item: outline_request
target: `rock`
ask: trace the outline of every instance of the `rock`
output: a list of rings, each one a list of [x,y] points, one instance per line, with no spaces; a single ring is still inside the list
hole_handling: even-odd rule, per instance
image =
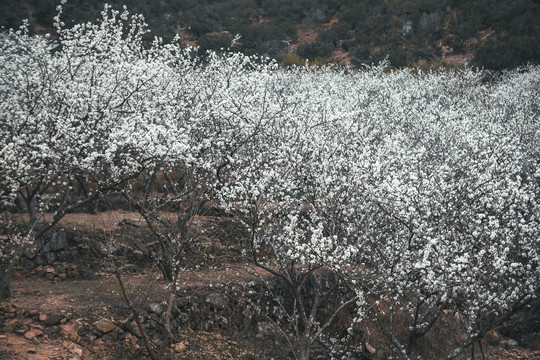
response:
[[[125,336],[125,341],[126,345],[131,346],[135,345],[137,343],[138,339],[137,337],[128,333]]]
[[[68,272],[68,277],[72,278],[76,278],[82,276],[77,268],[74,269],[69,269]]]
[[[184,352],[187,348],[187,347],[184,342],[180,342],[180,343],[173,344],[172,346],[175,352],[180,353]]]
[[[129,331],[133,334],[138,337],[140,337],[142,336],[138,326],[136,322],[137,321],[131,321],[128,325]]]
[[[41,277],[45,276],[46,272],[44,267],[43,269],[43,266],[38,266],[38,267],[34,269],[33,273],[38,276]]]
[[[57,276],[62,280],[65,280],[67,278],[67,274],[63,273],[61,273]]]
[[[111,335],[114,340],[118,340],[124,332],[121,328],[117,327],[116,327],[107,335]]]
[[[151,304],[150,305],[150,309],[151,311],[159,316],[163,313],[163,310],[161,304],[157,303],[153,303]]]
[[[64,231],[59,231],[51,236],[49,240],[43,245],[42,250],[43,253],[47,253],[49,252],[62,250],[66,248],[67,246],[67,240]]]
[[[0,309],[0,312],[5,313],[16,313],[16,309],[15,305],[11,304],[5,304],[7,305],[3,305]]]
[[[46,265],[47,262],[46,261],[41,255],[37,255],[33,260],[36,264],[41,266]]]
[[[54,276],[55,277],[53,273],[46,273],[45,276],[46,279],[50,280],[54,280]]]
[[[52,315],[46,318],[43,322],[46,326],[50,326],[59,324],[63,318],[63,315],[58,314],[56,315]]]
[[[138,268],[137,265],[133,264],[125,264],[121,269],[121,271],[130,273],[135,272],[139,269]]]
[[[276,331],[275,325],[272,322],[268,322],[265,321],[257,323],[257,333],[256,337],[258,338],[262,338],[267,337],[273,335]]]
[[[69,269],[69,265],[64,262],[62,263],[57,264],[57,269],[59,273],[67,273],[68,269]]]
[[[33,309],[27,312],[27,316],[31,318],[35,318],[39,316],[39,312],[37,310]]]
[[[98,330],[102,333],[107,333],[111,331],[116,328],[115,324],[108,320],[104,319],[101,319],[93,323],[97,330]]]
[[[6,321],[4,325],[3,330],[6,333],[11,333],[15,331],[15,330],[19,325],[19,321],[16,319],[11,319],[13,320]]]
[[[23,259],[22,260],[21,267],[25,274],[32,273],[37,266],[38,265],[34,263],[34,261],[27,259],[29,258],[25,258]]]
[[[27,352],[31,354],[34,354],[38,351],[34,348],[29,348],[28,347]]]
[[[78,334],[78,330],[80,327],[80,322],[77,321],[73,321],[75,322],[68,323],[61,326],[61,330],[64,337],[65,338],[74,342],[79,342],[80,338]]]
[[[34,259],[37,254],[37,248],[35,247],[29,247],[24,250],[24,254],[27,258],[31,260]]]
[[[212,305],[216,308],[218,309],[222,309],[226,308],[227,304],[227,303],[220,295],[220,294],[215,293],[210,293],[206,299],[206,302],[210,303]]]
[[[26,327],[19,329],[15,330],[15,334],[23,336],[21,335],[24,335],[28,330],[29,332],[29,328],[27,327]]]
[[[52,252],[47,252],[45,256],[48,263],[51,264],[55,262],[57,258],[56,254]]]
[[[39,321],[43,322],[47,320],[48,316],[45,314],[40,314],[39,317]]]
[[[539,354],[537,355],[540,355],[540,332],[533,337],[533,339],[528,346],[532,350],[538,351]]]
[[[513,339],[508,339],[510,340],[504,341],[501,343],[502,347],[506,349],[510,349],[518,346],[518,342],[517,341]]]
[[[43,336],[43,332],[41,330],[33,328],[34,329],[31,329],[24,334],[24,337],[29,340],[34,340],[38,337],[41,336]]]
[[[70,343],[67,347],[70,353],[76,355],[80,357],[82,357],[83,353],[83,350],[78,345],[74,343]]]
[[[488,345],[493,346],[497,346],[501,343],[502,339],[502,338],[498,333],[497,331],[493,330],[489,332],[486,335],[485,339]]]
[[[182,324],[187,324],[189,320],[189,315],[187,313],[183,312],[182,311],[179,315],[180,320]]]
[[[7,319],[11,319],[16,317],[16,313],[5,313],[4,312],[3,317]]]
[[[374,354],[376,353],[376,349],[367,342],[366,341],[365,346],[366,349],[369,353]]]

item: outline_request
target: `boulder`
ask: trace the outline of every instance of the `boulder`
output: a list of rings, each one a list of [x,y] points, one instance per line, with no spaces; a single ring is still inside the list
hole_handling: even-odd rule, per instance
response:
[[[43,332],[39,329],[35,328],[32,328],[24,334],[24,337],[29,340],[33,340],[37,339],[37,337],[43,336]]]
[[[61,330],[64,337],[65,338],[71,341],[75,342],[79,342],[80,340],[80,336],[78,335],[78,331],[81,325],[79,321],[75,321],[73,322],[72,322],[61,325]]]
[[[19,325],[19,320],[15,319],[11,319],[13,320],[6,321],[4,324],[3,331],[6,333],[11,333],[15,331],[15,330]]]
[[[46,318],[46,319],[42,321],[46,326],[50,326],[59,324],[63,318],[63,315],[57,314],[53,315],[51,315]]]
[[[95,325],[96,329],[105,334],[115,329],[116,327],[116,325],[112,322],[106,319],[101,319],[95,322],[94,323],[94,327]]]
[[[11,304],[4,304],[0,309],[0,313],[5,313],[3,314],[12,313],[16,313],[16,309],[15,305]]]

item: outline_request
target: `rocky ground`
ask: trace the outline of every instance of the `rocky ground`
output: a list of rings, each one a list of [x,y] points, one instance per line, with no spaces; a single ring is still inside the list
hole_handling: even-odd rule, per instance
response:
[[[102,275],[97,279],[87,280],[52,281],[41,279],[27,279],[15,281],[11,301],[0,306],[0,317],[3,321],[2,335],[0,335],[0,359],[133,359],[144,358],[144,352],[137,327],[119,294],[118,285],[112,276]],[[218,332],[191,329],[187,327],[179,335],[182,340],[172,346],[179,359],[220,359],[225,358],[238,359],[245,358],[250,352],[249,347],[233,337],[227,336],[226,331]],[[148,292],[149,287],[155,289],[154,274],[141,274],[126,279],[126,285],[132,292],[145,293],[144,302],[148,303],[147,321],[148,325],[159,313],[159,293]],[[196,283],[198,279],[187,279]]]
[[[96,280],[82,280],[52,281],[44,279],[18,279],[14,284],[12,301],[0,305],[0,319],[3,319],[3,327],[0,333],[0,359],[27,360],[134,359],[144,358],[145,354],[137,327],[119,294],[117,284],[112,276],[102,275]],[[192,329],[186,318],[186,327],[178,333],[180,341],[172,345],[177,359],[261,359],[260,345],[264,346],[264,339],[261,333],[252,337],[242,334],[232,334],[223,329],[219,331],[214,330]],[[521,348],[515,340],[504,338],[496,333],[499,338],[499,346],[487,348],[486,359],[540,359],[540,351]],[[155,274],[142,274],[131,277],[126,283],[134,291],[144,292],[144,288],[151,284]],[[152,293],[151,297],[146,297],[148,304],[148,324],[159,312],[156,294]],[[368,349],[373,359],[377,358],[376,343]],[[210,296],[204,300],[209,303],[223,301],[215,294],[214,299]],[[194,276],[185,280],[199,282]],[[477,349],[477,359],[482,357]]]
[[[140,311],[143,322],[151,340],[157,343],[163,336],[155,327],[164,311],[164,302],[167,298],[167,284],[151,264],[151,246],[147,243],[139,217],[133,213],[118,211],[99,216],[76,214],[66,216],[58,231],[50,235],[39,248],[26,254],[13,282],[11,300],[0,304],[0,359],[28,360],[101,359],[107,360],[144,359],[146,355],[139,330],[132,314],[122,298],[118,282],[112,272],[119,268],[129,296]],[[191,263],[180,276],[179,288],[180,294],[173,310],[174,324],[177,331],[171,349],[176,359],[286,359],[283,345],[271,334],[266,323],[247,311],[238,294],[250,293],[259,278],[269,276],[264,273],[255,273],[248,265],[232,261],[237,253],[225,239],[204,244],[212,249],[195,252],[203,254],[222,254],[201,259],[194,256],[189,259]],[[517,333],[508,328],[492,332],[483,349],[487,359],[540,359],[540,336],[531,338],[526,349],[517,341],[530,334]],[[365,342],[361,359],[383,359],[383,353],[377,344]],[[117,234],[121,229],[122,239],[111,242],[112,234]],[[476,359],[483,357],[477,348]]]

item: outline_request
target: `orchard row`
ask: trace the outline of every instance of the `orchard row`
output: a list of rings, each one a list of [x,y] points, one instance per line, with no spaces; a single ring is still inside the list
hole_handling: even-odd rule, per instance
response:
[[[112,193],[124,195],[146,219],[163,245],[162,257],[171,281],[179,272],[184,244],[192,241],[191,218],[202,204],[213,202],[237,217],[245,225],[249,236],[244,252],[249,261],[283,279],[290,288],[295,309],[283,307],[283,331],[297,359],[307,359],[314,344],[322,341],[339,354],[340,346],[369,318],[374,319],[400,357],[409,359],[418,340],[437,328],[444,332],[444,318],[456,319],[464,336],[442,357],[450,360],[534,299],[539,290],[540,186],[540,67],[530,67],[495,75],[487,82],[485,73],[478,71],[420,73],[410,70],[387,72],[384,64],[357,71],[341,68],[293,67],[285,70],[273,62],[229,52],[197,57],[192,49],[155,42],[149,47],[140,38],[146,31],[143,18],[105,8],[101,22],[63,26],[60,7],[56,24],[60,40],[28,36],[25,29],[4,33],[0,40],[0,195],[3,208],[9,208],[17,197],[25,199],[30,215],[29,233],[12,239],[35,239],[56,224],[67,212]],[[322,283],[328,273],[336,274],[349,293],[330,314],[319,311],[330,294]],[[358,315],[347,336],[337,339],[328,332],[339,313],[352,305]],[[311,300],[301,296],[308,277],[320,291]],[[178,209],[178,221],[170,224],[161,217],[161,210]],[[43,212],[56,211],[51,224],[34,227]],[[84,196],[75,201],[68,201],[76,183],[84,189]],[[407,327],[393,326],[398,316]]]

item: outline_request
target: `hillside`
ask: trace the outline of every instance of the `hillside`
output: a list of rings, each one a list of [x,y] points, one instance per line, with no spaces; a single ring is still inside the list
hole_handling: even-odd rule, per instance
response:
[[[388,56],[391,64],[397,67],[427,64],[438,65],[442,63],[461,64],[466,61],[475,66],[496,69],[512,68],[529,62],[540,63],[540,2],[536,0],[468,0],[464,1],[448,0],[361,0],[181,0],[161,1],[139,0],[115,0],[108,2],[120,10],[124,3],[130,11],[144,14],[151,30],[150,37],[158,36],[169,42],[177,33],[185,44],[199,45],[201,52],[229,47],[235,34],[239,34],[241,38],[234,48],[247,54],[258,54],[270,56],[285,64],[302,63],[307,59],[321,63],[330,62],[357,65],[378,62]],[[7,28],[19,26],[24,18],[28,18],[35,33],[52,32],[52,19],[56,14],[57,0],[5,0],[0,3],[0,26]],[[96,20],[103,6],[103,1],[89,2],[78,0],[70,0],[64,7],[64,22]]]

